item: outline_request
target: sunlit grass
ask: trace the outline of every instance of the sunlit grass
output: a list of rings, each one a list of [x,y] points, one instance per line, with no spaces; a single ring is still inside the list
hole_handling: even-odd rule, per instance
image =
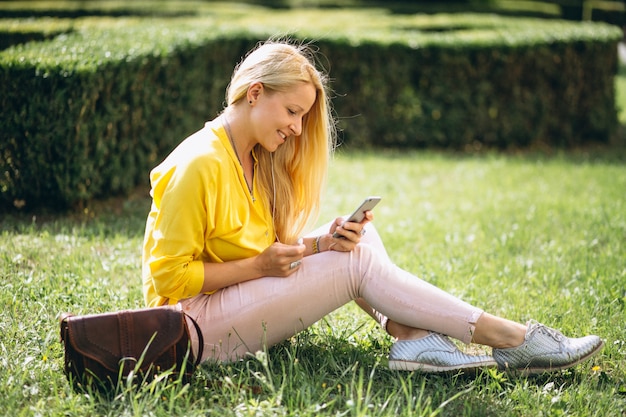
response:
[[[334,160],[328,189],[325,195],[320,223],[350,211],[365,195],[380,194],[384,199],[375,210],[375,221],[396,264],[491,312],[521,321],[534,318],[574,335],[597,333],[607,340],[601,356],[570,371],[528,380],[491,371],[473,378],[454,376],[426,376],[389,372],[384,364],[391,341],[352,304],[340,309],[309,330],[257,357],[230,365],[204,365],[189,388],[164,384],[120,393],[112,400],[74,394],[62,375],[62,354],[56,318],[61,311],[96,312],[141,306],[140,253],[144,222],[149,203],[145,189],[129,200],[93,205],[83,212],[66,216],[10,216],[0,221],[0,300],[7,311],[0,317],[0,388],[8,415],[367,415],[372,416],[435,415],[537,415],[549,409],[553,415],[584,415],[592,408],[599,415],[621,415],[626,407],[626,332],[624,328],[626,270],[624,263],[626,228],[626,169],[614,155],[507,156],[503,155],[456,156],[425,152],[356,153],[346,148]]]

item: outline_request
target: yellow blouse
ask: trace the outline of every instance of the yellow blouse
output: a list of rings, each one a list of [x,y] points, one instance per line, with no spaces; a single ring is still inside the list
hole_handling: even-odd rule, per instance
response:
[[[204,283],[204,262],[223,262],[251,257],[260,253],[274,242],[275,236],[271,216],[254,187],[254,199],[247,188],[243,171],[222,124],[218,119],[207,123],[202,129],[181,142],[167,158],[150,173],[153,201],[146,225],[143,249],[142,267],[144,299],[148,306],[174,304],[181,299],[192,297],[199,294]],[[253,154],[256,171],[257,160]]]

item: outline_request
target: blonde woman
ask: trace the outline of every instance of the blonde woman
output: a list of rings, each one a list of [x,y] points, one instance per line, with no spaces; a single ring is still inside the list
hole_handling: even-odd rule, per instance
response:
[[[372,223],[373,213],[367,212],[364,221],[343,224],[341,218],[299,239],[317,218],[321,192],[325,183],[328,163],[335,141],[335,124],[331,115],[326,76],[315,67],[315,55],[308,46],[287,41],[267,41],[251,51],[235,69],[227,91],[227,105],[222,114],[186,139],[151,173],[153,203],[147,220],[143,253],[143,280],[145,300],[148,306],[178,305],[199,323],[204,337],[203,360],[231,361],[286,339],[353,299],[395,339],[389,358],[390,368],[432,372],[453,371],[497,366],[532,373],[568,368],[597,353],[604,344],[598,336],[567,338],[557,331],[535,322],[523,325],[487,313],[431,285],[394,265]],[[470,355],[461,352],[449,338],[492,346],[494,356]],[[194,351],[198,351],[198,339],[193,337]]]

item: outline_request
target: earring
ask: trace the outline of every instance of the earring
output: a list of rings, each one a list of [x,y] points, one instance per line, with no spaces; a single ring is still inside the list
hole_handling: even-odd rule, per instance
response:
[[[252,101],[251,99],[249,102],[249,103],[251,106],[253,102]]]

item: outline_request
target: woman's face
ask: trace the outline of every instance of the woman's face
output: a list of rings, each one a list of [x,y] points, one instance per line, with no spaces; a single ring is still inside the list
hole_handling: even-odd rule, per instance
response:
[[[257,96],[251,112],[252,124],[257,142],[267,150],[273,152],[288,139],[302,134],[302,124],[303,118],[311,109],[316,99],[316,90],[312,83],[302,83],[285,92],[271,92],[261,86],[260,92]]]

